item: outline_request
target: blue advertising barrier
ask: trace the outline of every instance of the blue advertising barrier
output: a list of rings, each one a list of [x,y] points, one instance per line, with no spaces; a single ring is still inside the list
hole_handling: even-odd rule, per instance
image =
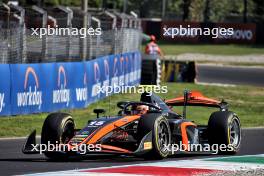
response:
[[[11,113],[10,106],[11,108],[10,93],[10,89],[11,85],[10,80],[10,69],[9,64],[1,64],[0,67],[0,115],[10,115]]]
[[[94,102],[107,96],[107,94],[101,90],[105,87],[109,86],[136,85],[140,84],[141,62],[141,56],[139,52],[134,52],[117,55],[112,55],[98,58],[94,60],[83,62],[46,63],[36,64],[0,64],[0,74],[2,79],[0,81],[0,115],[7,115],[26,114],[57,111],[61,109],[84,108],[93,102]]]

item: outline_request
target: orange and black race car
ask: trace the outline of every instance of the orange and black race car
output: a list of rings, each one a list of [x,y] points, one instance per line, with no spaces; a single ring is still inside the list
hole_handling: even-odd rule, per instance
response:
[[[140,101],[126,101],[118,102],[117,105],[120,109],[117,115],[112,117],[99,115],[105,111],[102,109],[96,109],[93,111],[97,114],[97,118],[88,121],[87,125],[82,129],[75,129],[75,124],[73,119],[70,114],[62,113],[51,113],[46,119],[43,125],[41,135],[41,144],[36,144],[36,131],[32,132],[27,139],[23,148],[23,153],[28,154],[40,153],[40,149],[44,149],[44,154],[51,159],[59,159],[66,158],[73,155],[88,155],[94,153],[107,153],[123,155],[132,155],[155,159],[161,159],[175,153],[175,146],[183,145],[183,153],[187,153],[198,152],[191,150],[190,146],[196,144],[202,146],[224,145],[228,146],[228,150],[221,151],[221,153],[234,154],[239,150],[241,142],[241,136],[240,121],[238,117],[235,113],[228,110],[228,104],[223,101],[219,101],[205,97],[199,92],[193,92],[185,91],[184,96],[164,101],[155,94],[142,93]],[[186,119],[186,112],[187,106],[196,106],[215,107],[220,109],[212,113],[206,126],[198,125],[191,121]],[[52,144],[57,146],[67,146],[62,150],[49,150],[42,145],[51,145]],[[183,106],[183,112],[181,115],[171,110],[175,106]],[[81,150],[80,146],[86,146],[85,151]]]

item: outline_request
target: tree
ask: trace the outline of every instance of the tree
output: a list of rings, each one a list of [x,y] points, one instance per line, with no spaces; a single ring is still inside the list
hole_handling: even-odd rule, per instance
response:
[[[216,0],[192,0],[190,7],[190,17],[192,21],[207,22],[220,22],[224,21],[225,17],[230,14],[231,9],[232,7],[232,3],[231,5],[230,0],[220,0],[222,1]]]
[[[222,22],[224,21],[226,16],[230,14],[230,9],[231,11],[232,4],[230,4],[230,0],[220,0],[222,1],[216,0],[211,0],[210,5],[210,15],[209,20],[212,22]]]
[[[191,2],[190,9],[190,20],[192,21],[196,21],[200,22],[203,21],[204,17],[204,14],[203,14],[205,7],[205,0],[194,0]]]
[[[183,13],[182,20],[185,21],[189,18],[190,7],[192,0],[183,0],[181,7],[182,7]]]
[[[253,0],[254,5],[252,6],[254,6],[253,9],[253,15],[255,22],[262,22],[263,24],[264,20],[264,1],[262,0]]]

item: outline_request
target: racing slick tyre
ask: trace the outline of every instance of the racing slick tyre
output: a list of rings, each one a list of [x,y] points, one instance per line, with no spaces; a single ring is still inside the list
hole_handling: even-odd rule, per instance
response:
[[[211,114],[208,124],[208,138],[210,145],[216,144],[219,145],[218,148],[219,149],[221,148],[221,144],[227,145],[225,151],[219,151],[220,154],[234,154],[238,152],[240,148],[241,140],[241,132],[240,121],[238,117],[234,112],[228,111],[219,111]]]
[[[171,142],[171,133],[170,129],[169,124],[166,118],[162,116],[160,116],[156,118],[155,117],[154,121],[148,123],[148,120],[151,120],[151,118],[146,118],[145,125],[150,126],[151,124],[152,136],[152,150],[144,155],[142,156],[146,159],[151,160],[156,160],[165,158],[169,155],[170,151],[168,149],[169,145]]]
[[[73,119],[69,114],[65,113],[53,113],[48,115],[44,122],[42,129],[41,138],[41,143],[46,145],[51,144],[66,144],[74,135],[75,124]],[[68,158],[68,157],[67,153],[63,152],[58,152],[55,151],[51,152],[44,152],[45,156],[52,160],[63,160]]]

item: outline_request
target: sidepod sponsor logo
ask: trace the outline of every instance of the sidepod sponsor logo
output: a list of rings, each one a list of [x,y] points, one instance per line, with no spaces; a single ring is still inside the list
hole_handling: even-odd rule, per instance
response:
[[[42,91],[38,91],[39,87],[39,84],[38,77],[35,71],[32,67],[28,67],[25,74],[24,88],[24,92],[18,92],[17,95],[17,106],[19,107],[34,106],[38,106],[38,109],[40,109],[42,104]],[[28,86],[30,75],[32,75],[31,77],[35,78],[34,79],[35,84],[33,88],[32,85],[30,85]],[[0,100],[1,102],[1,98]]]
[[[53,103],[66,103],[66,107],[67,106],[69,105],[70,97],[70,89],[65,88],[67,87],[67,79],[65,70],[63,66],[60,66],[58,70],[58,78],[57,85],[59,89],[55,90],[53,90]],[[63,79],[64,79],[62,83],[62,80],[61,75],[63,75]]]

